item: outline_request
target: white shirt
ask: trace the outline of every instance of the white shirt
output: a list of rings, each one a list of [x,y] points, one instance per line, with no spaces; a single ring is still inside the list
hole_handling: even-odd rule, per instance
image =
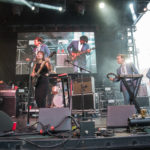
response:
[[[124,64],[121,65],[121,74],[126,75],[128,74],[125,62]]]
[[[79,42],[78,47],[78,51],[81,51],[83,46],[84,45]]]
[[[41,45],[40,45],[38,46],[37,46],[36,50],[35,54],[36,52],[36,56],[37,54],[40,50],[41,49]]]

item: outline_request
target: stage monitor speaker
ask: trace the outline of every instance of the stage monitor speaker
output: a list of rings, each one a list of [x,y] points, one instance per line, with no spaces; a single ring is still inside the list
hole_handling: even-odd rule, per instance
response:
[[[83,84],[81,78],[78,78],[73,81],[73,94],[81,94],[83,91],[84,94],[89,93],[95,93],[95,84],[94,77],[84,77],[83,80]]]
[[[94,102],[94,95],[92,94],[85,94],[83,95],[84,101],[84,108],[82,108],[83,106],[82,99],[82,95],[80,94],[76,95],[73,95],[72,98],[72,109],[76,110],[80,110],[85,109],[83,110],[88,109],[94,109],[95,108],[94,105],[95,105]]]
[[[5,113],[2,111],[0,111],[0,132],[4,132],[11,131],[13,126],[13,122],[12,122],[10,117]]]
[[[107,113],[107,128],[123,128],[128,126],[128,118],[131,117],[132,117],[132,115],[136,113],[136,110],[134,105],[123,105],[121,106],[108,106]]]
[[[38,121],[39,123],[37,127],[38,132],[39,131],[44,128],[41,126],[47,127],[48,131],[52,125],[53,127],[54,125],[55,131],[64,131],[71,130],[71,118],[67,117],[70,116],[71,116],[71,110],[68,108],[40,108],[39,113],[39,117]]]
[[[138,97],[137,96],[136,101],[139,105],[141,107],[149,107],[149,97]]]

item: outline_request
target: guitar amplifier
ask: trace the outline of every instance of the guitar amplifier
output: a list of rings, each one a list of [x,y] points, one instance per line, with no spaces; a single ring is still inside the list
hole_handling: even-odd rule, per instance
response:
[[[80,94],[85,93],[83,94],[90,93],[95,93],[95,84],[94,77],[84,77],[83,80],[83,84],[81,78],[78,78],[73,81],[73,94]]]
[[[68,60],[68,56],[69,58],[68,54],[56,54],[56,66],[62,67],[63,66],[68,66],[66,67],[71,66],[73,66],[65,61]]]
[[[16,116],[16,90],[0,90],[0,96],[2,100],[0,104],[0,110],[1,110],[8,114],[10,117],[15,116]]]

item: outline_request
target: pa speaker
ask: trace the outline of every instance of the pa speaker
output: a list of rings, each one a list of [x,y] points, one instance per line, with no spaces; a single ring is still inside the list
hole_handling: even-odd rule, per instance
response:
[[[83,95],[79,94],[77,95],[73,95],[72,98],[72,109],[76,110],[80,110],[85,109],[83,110],[87,109],[85,110],[90,109],[94,109],[95,108],[94,105],[95,105],[94,102],[94,95],[92,94],[85,94]]]
[[[71,116],[71,110],[68,108],[40,108],[39,113],[39,117],[38,121],[39,123],[37,127],[37,130],[40,131],[42,129],[46,130],[45,129],[49,130],[51,126],[54,126],[54,130],[57,131],[64,131],[71,130],[71,118],[67,116]]]
[[[131,117],[132,117],[132,115],[136,113],[136,110],[134,105],[123,105],[121,106],[108,106],[107,113],[107,128],[123,128],[128,126],[128,118]]]
[[[12,122],[10,117],[5,113],[2,111],[0,111],[0,132],[4,132],[11,131],[12,130],[13,122]]]

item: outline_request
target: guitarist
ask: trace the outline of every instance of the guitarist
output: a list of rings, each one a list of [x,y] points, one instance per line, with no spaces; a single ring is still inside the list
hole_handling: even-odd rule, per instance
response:
[[[68,51],[70,56],[73,57],[74,57],[73,61],[75,65],[79,66],[79,67],[86,68],[86,54],[90,53],[91,49],[90,51],[89,46],[87,43],[88,43],[88,37],[86,36],[82,36],[81,35],[80,40],[74,41],[71,42],[67,48]],[[82,52],[84,53],[82,54],[81,55],[76,57],[76,58],[73,56],[77,54],[77,53],[81,53]],[[74,72],[77,73],[78,73],[78,68],[75,66],[74,67]],[[83,70],[82,72],[84,72]]]
[[[43,51],[44,52],[44,56],[47,60],[47,57],[49,60],[48,56],[50,55],[50,51],[47,45],[43,43],[43,39],[39,37],[36,37],[34,40],[34,42],[35,48],[33,49],[35,56],[37,55],[38,51]]]
[[[48,93],[49,87],[49,81],[48,74],[51,69],[50,61],[46,61],[40,72],[40,77],[38,79],[37,83],[35,87],[35,99],[38,107],[40,108],[44,108],[46,104],[46,97]],[[36,56],[36,62],[33,68],[33,70],[31,74],[32,77],[35,77],[36,75],[36,74],[42,65],[45,60],[44,57],[44,53],[43,51],[39,51]]]

